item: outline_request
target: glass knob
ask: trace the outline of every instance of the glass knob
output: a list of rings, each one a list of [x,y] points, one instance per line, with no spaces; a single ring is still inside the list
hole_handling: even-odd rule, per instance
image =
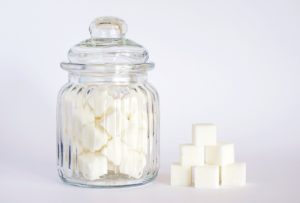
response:
[[[114,17],[98,17],[100,18],[96,18],[90,25],[89,30],[92,38],[121,38],[125,36],[127,30],[127,26],[125,22],[121,19]]]

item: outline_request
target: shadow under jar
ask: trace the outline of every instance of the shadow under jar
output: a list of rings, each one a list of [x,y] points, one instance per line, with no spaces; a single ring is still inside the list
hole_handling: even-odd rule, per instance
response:
[[[159,104],[157,91],[147,82],[147,72],[154,67],[153,63],[148,62],[148,53],[144,47],[124,37],[127,27],[123,20],[111,17],[101,17],[93,21],[90,26],[91,38],[80,43],[71,48],[68,55],[69,62],[61,63],[61,67],[69,72],[69,82],[59,91],[57,109],[57,162],[59,175],[64,182],[75,185],[91,187],[115,187],[137,185],[146,183],[156,178],[159,168]]]

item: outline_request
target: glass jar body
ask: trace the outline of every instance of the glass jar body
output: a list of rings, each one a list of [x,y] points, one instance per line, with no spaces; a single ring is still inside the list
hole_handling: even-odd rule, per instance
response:
[[[159,169],[159,106],[158,95],[156,91],[147,81],[145,73],[101,74],[97,74],[69,73],[69,81],[61,90],[58,95],[57,114],[57,160],[58,172],[63,181],[75,185],[91,187],[108,187],[129,186],[147,183],[155,178]]]

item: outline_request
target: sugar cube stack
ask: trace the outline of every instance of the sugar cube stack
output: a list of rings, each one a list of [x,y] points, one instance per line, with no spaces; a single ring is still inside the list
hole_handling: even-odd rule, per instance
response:
[[[219,188],[220,186],[241,186],[246,184],[246,163],[239,163],[235,162],[235,157],[234,144],[225,142],[217,142],[217,127],[213,124],[193,124],[192,131],[192,137],[193,143],[180,145],[180,162],[171,164],[171,185],[176,186],[193,186],[196,188]]]

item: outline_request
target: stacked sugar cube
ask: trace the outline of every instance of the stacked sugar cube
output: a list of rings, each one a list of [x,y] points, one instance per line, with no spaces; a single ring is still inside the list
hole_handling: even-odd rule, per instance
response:
[[[216,126],[212,124],[193,124],[193,144],[184,144],[180,146],[180,162],[171,164],[171,185],[178,186],[193,186],[197,188],[218,188],[220,185],[225,186],[241,186],[246,184],[246,163],[235,163],[234,148],[234,143],[217,142],[216,135],[217,133]]]

